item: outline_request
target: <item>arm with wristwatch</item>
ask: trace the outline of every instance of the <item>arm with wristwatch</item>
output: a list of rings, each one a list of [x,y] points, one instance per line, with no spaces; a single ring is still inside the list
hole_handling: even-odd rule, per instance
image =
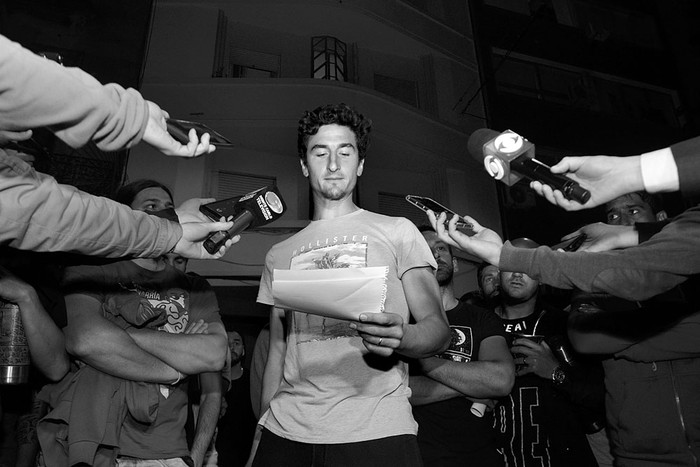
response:
[[[551,382],[556,391],[562,393],[572,404],[593,409],[602,406],[604,395],[603,375],[600,363],[594,358],[574,354],[571,346],[566,337],[560,334],[550,334],[540,343],[527,339],[516,339],[511,350],[515,354],[524,355],[524,366],[518,369],[516,375],[520,376],[530,373]]]

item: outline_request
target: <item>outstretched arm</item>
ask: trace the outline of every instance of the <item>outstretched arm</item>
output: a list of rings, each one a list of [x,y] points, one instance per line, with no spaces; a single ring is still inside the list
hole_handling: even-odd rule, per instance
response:
[[[591,199],[583,205],[579,203],[566,200],[560,192],[538,182],[532,182],[531,187],[550,202],[567,210],[574,211],[599,206],[624,194],[639,191],[646,191],[652,193],[682,191],[685,196],[696,196],[700,190],[700,164],[697,157],[700,152],[700,136],[658,150],[638,155],[623,157],[597,156],[567,157],[551,168],[552,173],[566,174],[591,192]]]
[[[218,258],[225,250],[211,256],[202,246],[202,242],[210,232],[229,229],[232,224],[228,222],[199,222],[193,217],[186,217],[182,225],[149,215],[108,199],[87,194],[67,185],[58,184],[54,178],[37,172],[20,159],[8,156],[0,150],[0,190],[3,194],[2,208],[3,221],[0,225],[0,241],[20,250],[78,252],[83,254],[116,258],[125,256],[158,257],[172,250],[188,258]],[[234,237],[227,247],[239,239]]]
[[[446,213],[441,213],[436,217],[432,211],[428,211],[427,215],[430,223],[440,239],[444,242],[452,246],[475,256],[498,267],[503,242],[499,235],[494,231],[482,226],[474,219],[468,216],[462,216],[463,219],[472,224],[472,229],[475,235],[469,236],[457,230],[456,224],[459,219],[457,215],[450,219],[446,229],[445,225]]]
[[[601,205],[624,194],[644,190],[640,157],[582,156],[578,157],[566,157],[551,168],[552,173],[565,174],[591,192],[591,198],[584,205],[576,201],[567,200],[559,190],[554,190],[548,185],[533,181],[530,185],[539,195],[544,197],[551,203],[570,211],[586,209]]]
[[[182,145],[167,134],[165,120],[169,115],[155,104],[145,100],[135,89],[125,89],[116,84],[103,85],[90,75],[77,68],[67,68],[37,55],[0,35],[0,93],[3,97],[0,107],[0,130],[22,131],[33,128],[47,127],[71,147],[80,147],[92,140],[102,150],[113,151],[130,147],[143,140],[166,155],[188,157],[209,153],[215,149],[209,142],[209,135],[203,135],[201,141],[191,132],[188,144]]]

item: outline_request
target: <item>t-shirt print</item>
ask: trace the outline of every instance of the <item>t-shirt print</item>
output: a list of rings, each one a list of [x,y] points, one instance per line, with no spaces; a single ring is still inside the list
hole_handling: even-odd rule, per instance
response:
[[[367,267],[367,242],[356,242],[331,245],[320,248],[302,251],[291,258],[290,269],[304,270],[313,269],[333,269]],[[350,322],[306,313],[296,312],[294,316],[293,329],[297,337],[297,344],[302,344],[307,342],[359,336],[357,332],[349,327]]]
[[[473,350],[473,335],[471,327],[465,326],[450,326],[451,334],[451,340],[449,348],[441,355],[441,358],[451,360],[457,362],[468,362],[472,360]]]

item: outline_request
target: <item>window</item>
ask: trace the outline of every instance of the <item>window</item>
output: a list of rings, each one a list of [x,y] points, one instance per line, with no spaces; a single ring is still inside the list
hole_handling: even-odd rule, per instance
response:
[[[274,78],[279,77],[280,69],[280,56],[272,54],[240,48],[235,47],[231,47],[229,55],[229,77],[244,78]]]
[[[211,180],[210,195],[218,200],[225,199],[245,194],[266,186],[276,185],[276,179],[277,178],[219,170],[214,172]]]
[[[331,36],[318,36],[312,38],[312,77],[318,79],[322,79],[342,81],[347,81],[347,48],[345,43]]]
[[[676,114],[677,98],[674,91],[638,82],[555,63],[546,63],[522,56],[517,58],[510,54],[500,67],[496,75],[498,93],[509,93],[570,107],[623,116],[664,125],[679,127],[680,123]],[[505,53],[499,50],[494,50],[494,61],[503,60]]]

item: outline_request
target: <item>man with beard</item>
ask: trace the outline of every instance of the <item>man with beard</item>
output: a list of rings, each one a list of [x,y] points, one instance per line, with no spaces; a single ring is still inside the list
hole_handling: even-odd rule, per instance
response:
[[[221,397],[220,371],[226,360],[226,337],[214,291],[200,289],[190,276],[168,266],[164,257],[150,259],[138,258],[108,263],[79,265],[67,268],[64,281],[65,300],[68,320],[64,329],[67,350],[78,362],[79,370],[70,373],[45,395],[53,410],[38,423],[38,435],[47,465],[114,465],[128,467],[161,463],[173,467],[200,466],[218,420]],[[176,220],[171,192],[167,187],[154,180],[140,180],[121,187],[113,198],[133,209]],[[192,447],[188,446],[185,431],[188,397],[189,375],[199,375],[201,386],[200,409]]]
[[[605,375],[607,422],[616,466],[639,466],[696,465],[700,456],[700,407],[697,402],[697,395],[700,388],[700,348],[697,337],[697,327],[700,320],[700,312],[696,312],[694,283],[690,282],[645,301],[626,301],[607,294],[580,294],[569,321],[569,334],[577,350],[587,353],[606,354],[603,363]],[[639,228],[640,243],[645,241],[644,232],[654,226],[655,221],[664,221],[667,215],[660,205],[660,199],[645,192],[635,192],[618,197],[606,204],[607,224],[628,226]],[[651,403],[655,410],[635,410]]]
[[[364,467],[392,465],[421,466],[416,424],[411,411],[408,365],[401,357],[426,358],[446,350],[450,335],[434,274],[435,260],[417,228],[408,219],[385,216],[367,211],[355,205],[355,189],[365,165],[371,122],[346,104],[329,104],[306,112],[299,122],[297,138],[302,173],[309,181],[314,207],[312,222],[302,230],[272,247],[266,257],[257,302],[271,306],[269,351],[263,381],[260,443],[252,466],[307,466],[321,462],[327,467],[356,465]],[[293,293],[279,292],[284,274],[305,278],[306,292],[297,291],[293,301],[286,301]],[[362,311],[347,312],[361,298],[367,299]]]
[[[500,278],[502,304],[494,311],[502,318],[505,331],[513,338],[511,350],[515,358],[516,372],[515,384],[509,396],[497,408],[496,420],[505,444],[504,456],[507,466],[525,467],[546,465],[559,466],[598,466],[589,446],[580,416],[585,410],[602,404],[603,396],[602,377],[592,378],[586,365],[567,366],[560,361],[549,346],[556,338],[560,342],[565,339],[567,315],[560,310],[545,308],[538,301],[539,283],[524,273],[501,271]],[[512,243],[522,248],[536,248],[538,244],[528,239],[516,239]]]
[[[224,414],[219,420],[216,444],[219,465],[230,467],[245,465],[249,455],[257,421],[253,413],[250,396],[250,377],[248,371],[242,366],[246,354],[243,340],[239,333],[234,331],[227,331],[231,362],[230,369],[230,385],[225,395],[222,410]]]
[[[436,275],[452,335],[450,347],[440,356],[416,360],[411,366],[410,386],[412,390],[411,400],[414,416],[419,425],[418,441],[424,465],[445,467],[469,464],[483,466],[504,466],[498,435],[493,428],[493,399],[506,396],[511,389],[515,378],[513,364],[501,323],[493,312],[458,301],[453,290],[453,276],[457,268],[457,262],[449,246],[437,238],[437,234],[429,226],[419,228],[432,251],[438,266]]]
[[[467,293],[460,297],[460,301],[485,308],[491,310],[500,302],[499,268],[486,262],[482,262],[477,269],[477,277],[478,289]]]

